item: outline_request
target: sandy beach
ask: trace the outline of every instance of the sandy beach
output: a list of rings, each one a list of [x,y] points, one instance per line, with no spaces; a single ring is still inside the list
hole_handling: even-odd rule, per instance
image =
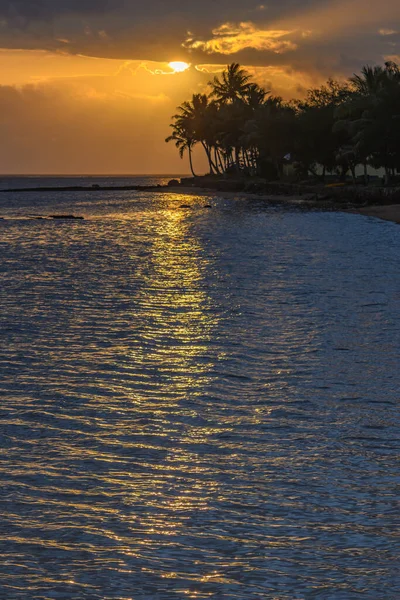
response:
[[[352,211],[360,214],[394,222],[400,224],[400,205],[396,204],[394,205],[370,206],[362,208]]]

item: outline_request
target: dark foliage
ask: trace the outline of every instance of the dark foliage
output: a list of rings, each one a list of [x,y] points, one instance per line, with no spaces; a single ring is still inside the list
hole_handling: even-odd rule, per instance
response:
[[[309,90],[304,100],[285,102],[279,97],[275,97],[252,81],[248,73],[236,63],[229,65],[223,73],[209,82],[210,94],[196,94],[178,108],[172,124],[173,133],[166,141],[174,141],[181,155],[188,151],[191,169],[193,174],[192,152],[195,145],[201,144],[207,156],[211,174],[228,174],[263,177],[269,180],[284,178],[285,165],[292,164],[300,179],[312,175],[322,181],[327,173],[335,173],[339,180],[344,180],[349,172],[355,181],[356,166],[363,165],[366,174],[368,165],[385,170],[387,183],[400,169],[400,69],[395,63],[389,62],[382,67],[364,67],[360,75],[355,75],[345,84],[330,79],[324,86]]]

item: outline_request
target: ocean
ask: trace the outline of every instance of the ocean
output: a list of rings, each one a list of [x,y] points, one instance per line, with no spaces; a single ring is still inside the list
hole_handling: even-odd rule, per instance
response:
[[[393,600],[400,597],[399,556],[399,470],[400,227],[392,223],[349,213],[308,211],[215,193],[207,197],[141,191],[23,192],[24,187],[104,184],[121,185],[121,178],[86,178],[6,178],[1,179],[0,188],[21,187],[21,192],[0,194],[0,396],[0,552],[0,599],[178,600],[182,599],[289,600]],[[128,185],[158,185],[172,176],[122,179]],[[82,216],[83,220],[37,219],[62,214]]]

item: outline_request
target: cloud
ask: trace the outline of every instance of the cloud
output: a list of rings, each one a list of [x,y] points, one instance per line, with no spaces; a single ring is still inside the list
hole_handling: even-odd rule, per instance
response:
[[[0,15],[7,21],[10,26],[20,27],[34,21],[47,21],[66,14],[78,14],[85,15],[108,11],[109,7],[109,0],[4,0],[0,0]],[[117,5],[119,0],[113,0]]]
[[[385,29],[383,28],[379,30],[379,34],[383,36],[391,36],[397,34],[398,32],[392,29]]]
[[[194,64],[226,64],[234,60],[248,66],[292,68],[300,72],[317,72],[324,76],[348,76],[365,63],[382,63],[385,55],[399,55],[400,3],[396,0],[387,0],[380,4],[373,0],[283,0],[277,2],[264,3],[257,0],[185,0],[149,0],[145,2],[118,0],[0,0],[0,38],[3,48],[42,50],[75,55],[144,62],[153,61],[160,62],[184,61]]]
[[[382,58],[388,51],[387,44],[398,44],[395,32],[400,30],[400,3],[396,0],[386,0],[383,4],[370,0],[283,0],[262,4],[257,0],[185,0],[148,0],[144,2],[119,0],[14,0],[0,0],[0,37],[2,46],[6,48],[38,49],[97,57],[147,61],[184,61],[196,64],[228,62],[239,59],[249,65],[290,65],[302,68],[311,68],[317,64],[336,65],[353,64],[356,69],[360,60],[382,63]],[[392,47],[391,53],[398,54],[397,47]]]
[[[195,40],[190,37],[183,43],[184,47],[190,50],[195,50],[199,49],[203,51],[207,54],[218,54],[231,55],[249,48],[261,51],[269,51],[279,54],[297,49],[297,44],[286,38],[295,31],[277,30],[269,30],[259,29],[253,22],[244,22],[237,24],[228,22],[212,30],[212,38],[204,41],[200,40]]]

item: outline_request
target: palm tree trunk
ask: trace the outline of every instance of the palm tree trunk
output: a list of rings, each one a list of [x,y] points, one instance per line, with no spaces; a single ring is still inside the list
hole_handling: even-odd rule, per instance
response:
[[[216,155],[219,163],[220,169],[221,167],[221,172],[224,173],[224,166],[222,161],[220,152],[218,148],[216,148]]]
[[[239,148],[237,147],[235,147],[235,159],[236,169],[239,174],[240,172],[240,163]]]
[[[253,148],[252,157],[253,161],[253,165],[254,173],[257,174],[259,173],[259,154],[258,150],[254,149]]]
[[[246,168],[246,170],[249,170],[250,164],[249,166],[249,161],[248,154],[246,150],[243,150],[243,156],[244,164]]]
[[[218,160],[217,149],[214,145],[214,162],[216,171],[219,176],[221,174],[219,169]]]
[[[225,172],[227,172],[229,168],[230,164],[229,159],[229,154],[227,150],[226,150],[224,154]]]
[[[214,173],[218,175],[219,173],[220,175],[218,167],[214,162],[212,159],[211,150],[210,146],[209,148],[208,146],[208,154],[211,167],[212,165],[213,173]]]
[[[214,171],[210,153],[208,146],[202,141],[201,143],[206,153],[209,164],[210,174],[213,175],[214,173]]]
[[[191,172],[193,177],[196,177],[196,175],[193,168],[192,154],[192,150],[193,149],[189,148],[189,160]]]
[[[350,165],[350,169],[352,177],[352,181],[355,186],[356,182],[356,178],[355,165],[351,164],[353,165]]]

